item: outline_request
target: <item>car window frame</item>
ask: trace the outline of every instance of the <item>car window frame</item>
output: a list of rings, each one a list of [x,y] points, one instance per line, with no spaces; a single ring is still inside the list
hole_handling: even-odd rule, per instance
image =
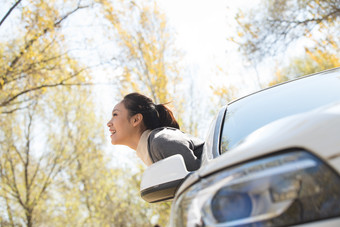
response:
[[[221,155],[221,141],[223,129],[224,121],[227,112],[228,106],[227,104],[226,106],[222,107],[219,112],[217,116],[216,123],[215,123],[212,145],[212,157],[213,159]]]

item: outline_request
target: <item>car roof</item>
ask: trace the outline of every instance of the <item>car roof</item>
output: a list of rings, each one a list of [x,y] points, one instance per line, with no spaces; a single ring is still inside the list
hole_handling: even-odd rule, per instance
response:
[[[258,93],[260,93],[274,88],[280,86],[299,80],[300,80],[311,77],[335,72],[339,71],[340,73],[340,67],[335,67],[337,68],[334,68],[311,74],[303,76],[280,83],[257,91],[241,97],[234,100],[228,103],[228,105],[230,105],[234,103],[244,99],[250,96],[252,96]]]

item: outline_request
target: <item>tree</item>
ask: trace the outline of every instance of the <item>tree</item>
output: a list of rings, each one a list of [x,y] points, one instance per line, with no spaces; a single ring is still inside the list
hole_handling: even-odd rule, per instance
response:
[[[63,226],[67,225],[76,226],[150,226],[150,221],[147,208],[140,206],[139,196],[134,183],[134,177],[128,169],[124,169],[120,167],[114,167],[109,164],[109,159],[103,149],[104,141],[102,121],[100,115],[94,111],[89,112],[89,110],[94,110],[95,102],[91,100],[90,90],[83,87],[77,89],[73,88],[68,92],[61,93],[62,88],[55,89],[57,93],[51,93],[47,100],[59,94],[58,99],[48,109],[53,111],[58,120],[54,122],[53,129],[50,135],[50,144],[54,150],[60,150],[61,143],[63,147],[62,157],[69,160],[68,165],[64,167],[52,188],[53,196],[50,197],[51,208],[46,208],[40,216],[47,217],[54,226]],[[53,133],[58,125],[63,125],[57,140]],[[46,219],[41,221],[46,225]],[[69,96],[76,97],[70,100]]]
[[[82,1],[34,1],[28,0],[20,2],[14,10],[20,10],[18,32],[0,43],[1,58],[0,65],[0,125],[0,207],[6,207],[0,211],[1,225],[15,226],[19,225],[28,226],[40,225],[55,226],[150,226],[151,217],[160,216],[157,223],[165,225],[169,212],[170,203],[150,205],[141,200],[139,192],[140,173],[134,174],[130,170],[111,166],[103,148],[104,141],[102,117],[93,98],[91,88],[83,85],[91,84],[90,66],[78,62],[72,54],[62,33],[64,22],[81,9],[92,6],[91,1],[84,5]],[[166,22],[164,16],[155,5],[142,1],[140,5],[123,1],[100,1],[104,14],[112,26],[113,36],[118,38],[121,53],[114,56],[113,64],[120,67],[122,86],[118,86],[120,93],[125,93],[134,88],[153,97],[157,102],[166,102],[173,97],[179,77],[175,61],[176,57],[169,47],[170,34],[166,31]],[[128,11],[133,16],[131,21],[126,19]],[[8,16],[1,28],[10,20]],[[18,15],[11,12],[10,16]],[[139,167],[140,171],[145,167]]]
[[[182,100],[177,92],[177,86],[181,80],[180,71],[178,64],[180,54],[173,45],[172,37],[164,13],[160,10],[155,1],[121,1],[118,5],[106,0],[98,0],[102,8],[103,14],[110,24],[112,29],[108,36],[117,40],[120,59],[115,58],[112,63],[119,69],[121,75],[117,84],[121,95],[134,91],[142,93],[149,96],[157,103],[166,103],[172,100],[177,100],[174,104],[175,114],[181,125],[183,126],[183,122],[180,115]],[[152,215],[159,215],[159,224],[166,225],[171,207],[169,203],[162,203],[160,204],[153,204],[148,208],[151,208]],[[144,206],[148,206],[143,200]]]
[[[61,32],[62,24],[69,16],[84,7],[78,2],[69,3],[74,9],[64,8],[63,2],[43,1],[24,1],[20,7],[23,26],[18,26],[19,32],[17,36],[9,36],[8,41],[0,43],[1,61],[0,105],[2,117],[0,119],[0,207],[7,207],[0,211],[1,225],[21,226],[47,225],[60,226],[70,225],[74,226],[93,225],[141,226],[149,226],[148,210],[137,207],[131,194],[137,192],[134,185],[130,186],[130,181],[124,179],[124,175],[130,175],[129,170],[111,168],[103,149],[104,139],[101,115],[96,110],[90,88],[76,85],[83,85],[91,82],[91,78],[87,71],[88,66],[83,66],[72,57]],[[137,208],[138,212],[125,205],[130,202],[133,208]],[[118,192],[119,187],[127,189]],[[65,13],[60,13],[61,8]],[[118,216],[122,218],[112,219]]]
[[[227,104],[236,98],[238,94],[238,89],[234,86],[230,84],[226,84],[220,83],[213,86],[210,86],[211,91],[212,89],[213,94],[212,98],[212,102],[216,104],[213,105],[215,108],[216,106],[221,107]],[[228,77],[228,72],[224,70],[220,67],[217,67],[217,71],[216,73],[223,77]],[[217,114],[218,109],[214,108],[210,111],[215,115]],[[224,81],[228,81],[229,83],[229,80],[222,80]]]
[[[340,8],[339,1],[335,0],[314,0],[310,1],[304,0],[277,0],[273,1],[267,0],[263,0],[256,8],[246,12],[240,11],[236,16],[236,20],[238,24],[237,35],[230,37],[231,40],[238,44],[241,52],[250,60],[254,62],[260,62],[264,57],[276,55],[280,51],[285,51],[290,44],[297,40],[304,39],[307,41],[316,40],[315,46],[319,45],[331,47],[333,44],[339,45],[339,36],[340,26],[339,28]],[[339,49],[334,50],[339,52]]]
[[[274,79],[269,83],[269,87],[270,86],[290,80],[302,76],[322,71],[328,69],[340,66],[340,59],[337,55],[328,52],[324,52],[319,49],[311,50],[306,48],[306,54],[301,57],[296,57],[292,59],[288,65],[284,65],[277,68]]]
[[[70,161],[67,154],[63,157],[63,146],[58,146],[54,153],[47,145],[44,151],[37,149],[37,142],[33,142],[34,138],[34,132],[42,119],[46,119],[47,115],[42,110],[41,101],[47,92],[48,88],[74,84],[81,84],[89,77],[85,72],[85,68],[81,67],[66,51],[62,52],[63,41],[62,35],[58,32],[63,22],[71,15],[86,6],[77,5],[71,10],[62,15],[53,4],[42,1],[25,1],[24,5],[20,6],[22,27],[18,25],[18,37],[9,35],[7,41],[0,43],[1,62],[0,77],[0,99],[1,127],[0,131],[1,169],[1,197],[6,205],[6,214],[1,213],[2,220],[8,219],[8,223],[13,226],[20,225],[32,226],[37,220],[37,211],[41,210],[51,185],[60,172]]]
[[[28,1],[25,6],[21,8],[21,18],[20,25],[18,25],[19,37],[9,39],[7,42],[0,43],[0,53],[1,57],[0,68],[0,113],[10,113],[28,106],[32,103],[32,98],[45,92],[47,88],[59,86],[66,86],[84,84],[87,77],[85,71],[88,67],[83,67],[70,56],[67,49],[63,48],[65,45],[60,29],[63,22],[71,15],[79,10],[87,7],[79,4],[74,6],[74,8],[64,13],[60,13],[52,2],[40,1]]]
[[[114,180],[123,175],[123,170],[116,170],[109,168],[102,146],[104,138],[98,115],[93,110],[95,105],[90,96],[90,90],[86,88],[71,88],[67,89],[60,87],[51,89],[35,100],[35,105],[28,108],[24,111],[17,111],[9,115],[5,115],[5,120],[0,135],[1,161],[0,165],[1,175],[1,191],[0,196],[7,207],[7,215],[1,213],[2,219],[7,220],[12,226],[21,225],[29,226],[42,225],[64,226],[65,224],[75,226],[82,226],[87,223],[93,225],[118,224],[118,220],[110,219],[108,203],[118,208],[114,212],[127,213],[127,208],[118,207],[122,203],[122,199],[126,194],[124,190],[121,197],[114,194],[121,185]],[[138,216],[135,214],[129,213],[133,218]],[[121,215],[122,219],[128,216]],[[148,220],[142,219],[141,223]],[[126,226],[131,226],[128,221]],[[111,200],[107,201],[111,194]]]
[[[165,15],[160,10],[154,1],[141,1],[121,2],[121,6],[113,6],[112,2],[103,0],[99,2],[102,4],[105,17],[110,23],[113,29],[108,35],[117,39],[120,51],[120,57],[115,63],[120,66],[122,73],[119,82],[119,87],[122,95],[132,91],[136,91],[141,92],[152,97],[155,102],[163,103],[172,99],[175,93],[176,85],[181,79],[177,65],[178,61],[178,52],[174,47],[171,39],[171,35],[167,24]],[[121,8],[125,9],[122,14],[117,15],[116,11]]]

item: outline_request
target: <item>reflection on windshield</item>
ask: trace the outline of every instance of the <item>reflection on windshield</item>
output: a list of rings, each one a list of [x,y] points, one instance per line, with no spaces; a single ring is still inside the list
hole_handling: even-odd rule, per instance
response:
[[[278,119],[292,115],[309,111],[334,102],[340,102],[340,70],[335,70],[308,77],[307,77],[262,91],[246,97],[230,104],[228,107],[223,126],[221,145],[221,154],[231,149],[251,133],[265,125]]]

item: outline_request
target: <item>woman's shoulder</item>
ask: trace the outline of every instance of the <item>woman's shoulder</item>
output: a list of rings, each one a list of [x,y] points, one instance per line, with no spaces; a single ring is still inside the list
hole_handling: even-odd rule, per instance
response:
[[[183,143],[187,144],[188,142],[193,144],[194,146],[198,146],[204,143],[204,141],[189,134],[187,134],[178,129],[169,127],[160,127],[162,128],[157,128],[151,131],[149,138],[149,141],[151,141],[155,144],[162,144],[165,142],[179,143],[183,144]]]
[[[161,127],[152,130],[149,137],[153,140],[173,140],[177,138],[183,138],[184,135],[185,137],[185,133],[184,133],[178,129],[170,127]]]
[[[176,154],[181,154],[183,157],[187,166],[188,170],[192,171],[198,169],[200,163],[199,159],[201,155],[204,142],[201,140],[183,132],[178,129],[165,127],[152,130],[149,137],[149,153],[152,158],[153,162],[157,161]]]

